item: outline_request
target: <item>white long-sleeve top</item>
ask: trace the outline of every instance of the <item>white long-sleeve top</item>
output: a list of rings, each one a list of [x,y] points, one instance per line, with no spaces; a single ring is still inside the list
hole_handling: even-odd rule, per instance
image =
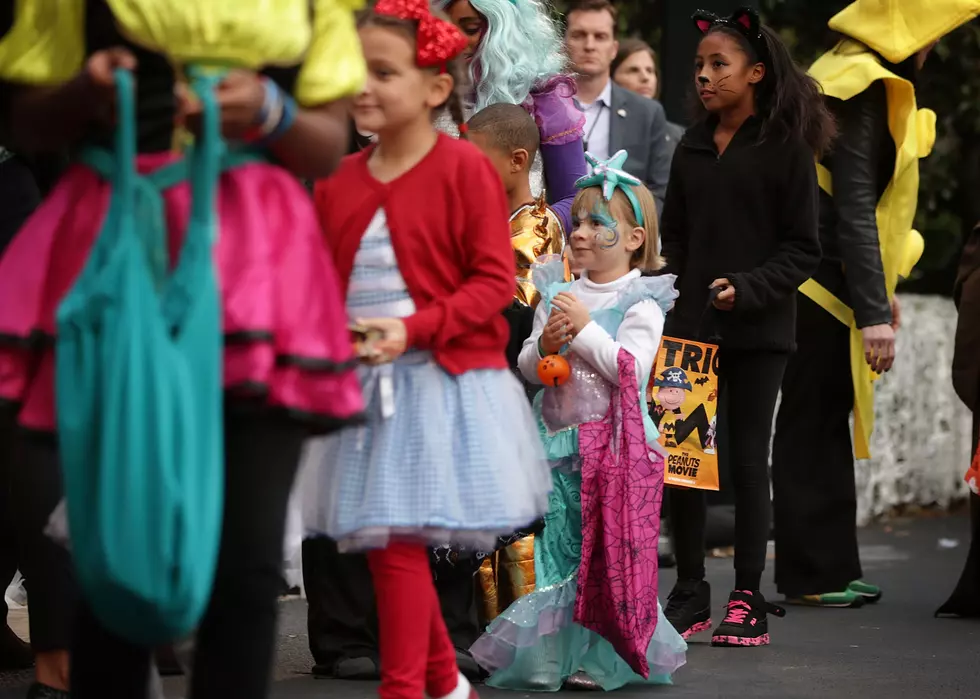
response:
[[[665,317],[659,305],[654,300],[643,300],[629,308],[614,338],[595,321],[591,321],[572,341],[570,349],[596,369],[605,379],[615,385],[619,384],[618,359],[619,349],[624,349],[634,357],[639,382],[651,372],[662,339]],[[582,278],[573,282],[569,291],[592,312],[613,307],[622,289],[642,275],[638,270],[633,270],[619,279],[605,284],[593,283],[584,273]],[[542,357],[538,348],[538,342],[550,314],[550,309],[542,301],[536,311],[531,336],[524,342],[518,364],[523,376],[530,382],[540,384],[536,367]]]

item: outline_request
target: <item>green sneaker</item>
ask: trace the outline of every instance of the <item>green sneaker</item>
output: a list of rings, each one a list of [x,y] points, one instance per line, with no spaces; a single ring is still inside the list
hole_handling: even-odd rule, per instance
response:
[[[849,583],[848,590],[863,597],[865,602],[871,604],[878,602],[882,596],[882,590],[877,586],[859,580]]]
[[[803,596],[792,598],[786,598],[786,603],[796,605],[835,608],[857,608],[865,605],[865,598],[861,595],[849,589],[845,591]]]

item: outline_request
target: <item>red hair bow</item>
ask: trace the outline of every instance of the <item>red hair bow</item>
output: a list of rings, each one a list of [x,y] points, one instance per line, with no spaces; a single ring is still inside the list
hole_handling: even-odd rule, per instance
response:
[[[432,15],[428,0],[378,0],[373,11],[377,14],[418,22],[418,29],[416,38],[417,46],[417,65],[426,68],[445,64],[450,60],[461,54],[468,44],[468,40],[456,26]]]

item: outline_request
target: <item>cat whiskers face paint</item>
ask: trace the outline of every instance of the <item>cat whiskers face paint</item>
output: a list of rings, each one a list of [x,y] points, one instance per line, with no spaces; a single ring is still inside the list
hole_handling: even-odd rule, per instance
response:
[[[714,84],[716,91],[722,91],[726,92],[735,93],[735,90],[733,90],[727,86],[728,81],[732,76],[732,74],[729,74],[717,80]]]

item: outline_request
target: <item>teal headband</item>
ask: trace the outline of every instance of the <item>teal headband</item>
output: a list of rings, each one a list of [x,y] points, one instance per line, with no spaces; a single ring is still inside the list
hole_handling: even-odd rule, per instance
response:
[[[575,186],[579,189],[584,189],[590,187],[601,187],[603,196],[606,201],[610,201],[617,188],[624,193],[631,204],[636,220],[640,226],[646,226],[638,198],[631,188],[635,186],[642,186],[642,182],[622,169],[628,157],[626,150],[620,150],[607,161],[602,162],[590,153],[586,152],[585,157],[591,169],[590,174],[576,181]]]

